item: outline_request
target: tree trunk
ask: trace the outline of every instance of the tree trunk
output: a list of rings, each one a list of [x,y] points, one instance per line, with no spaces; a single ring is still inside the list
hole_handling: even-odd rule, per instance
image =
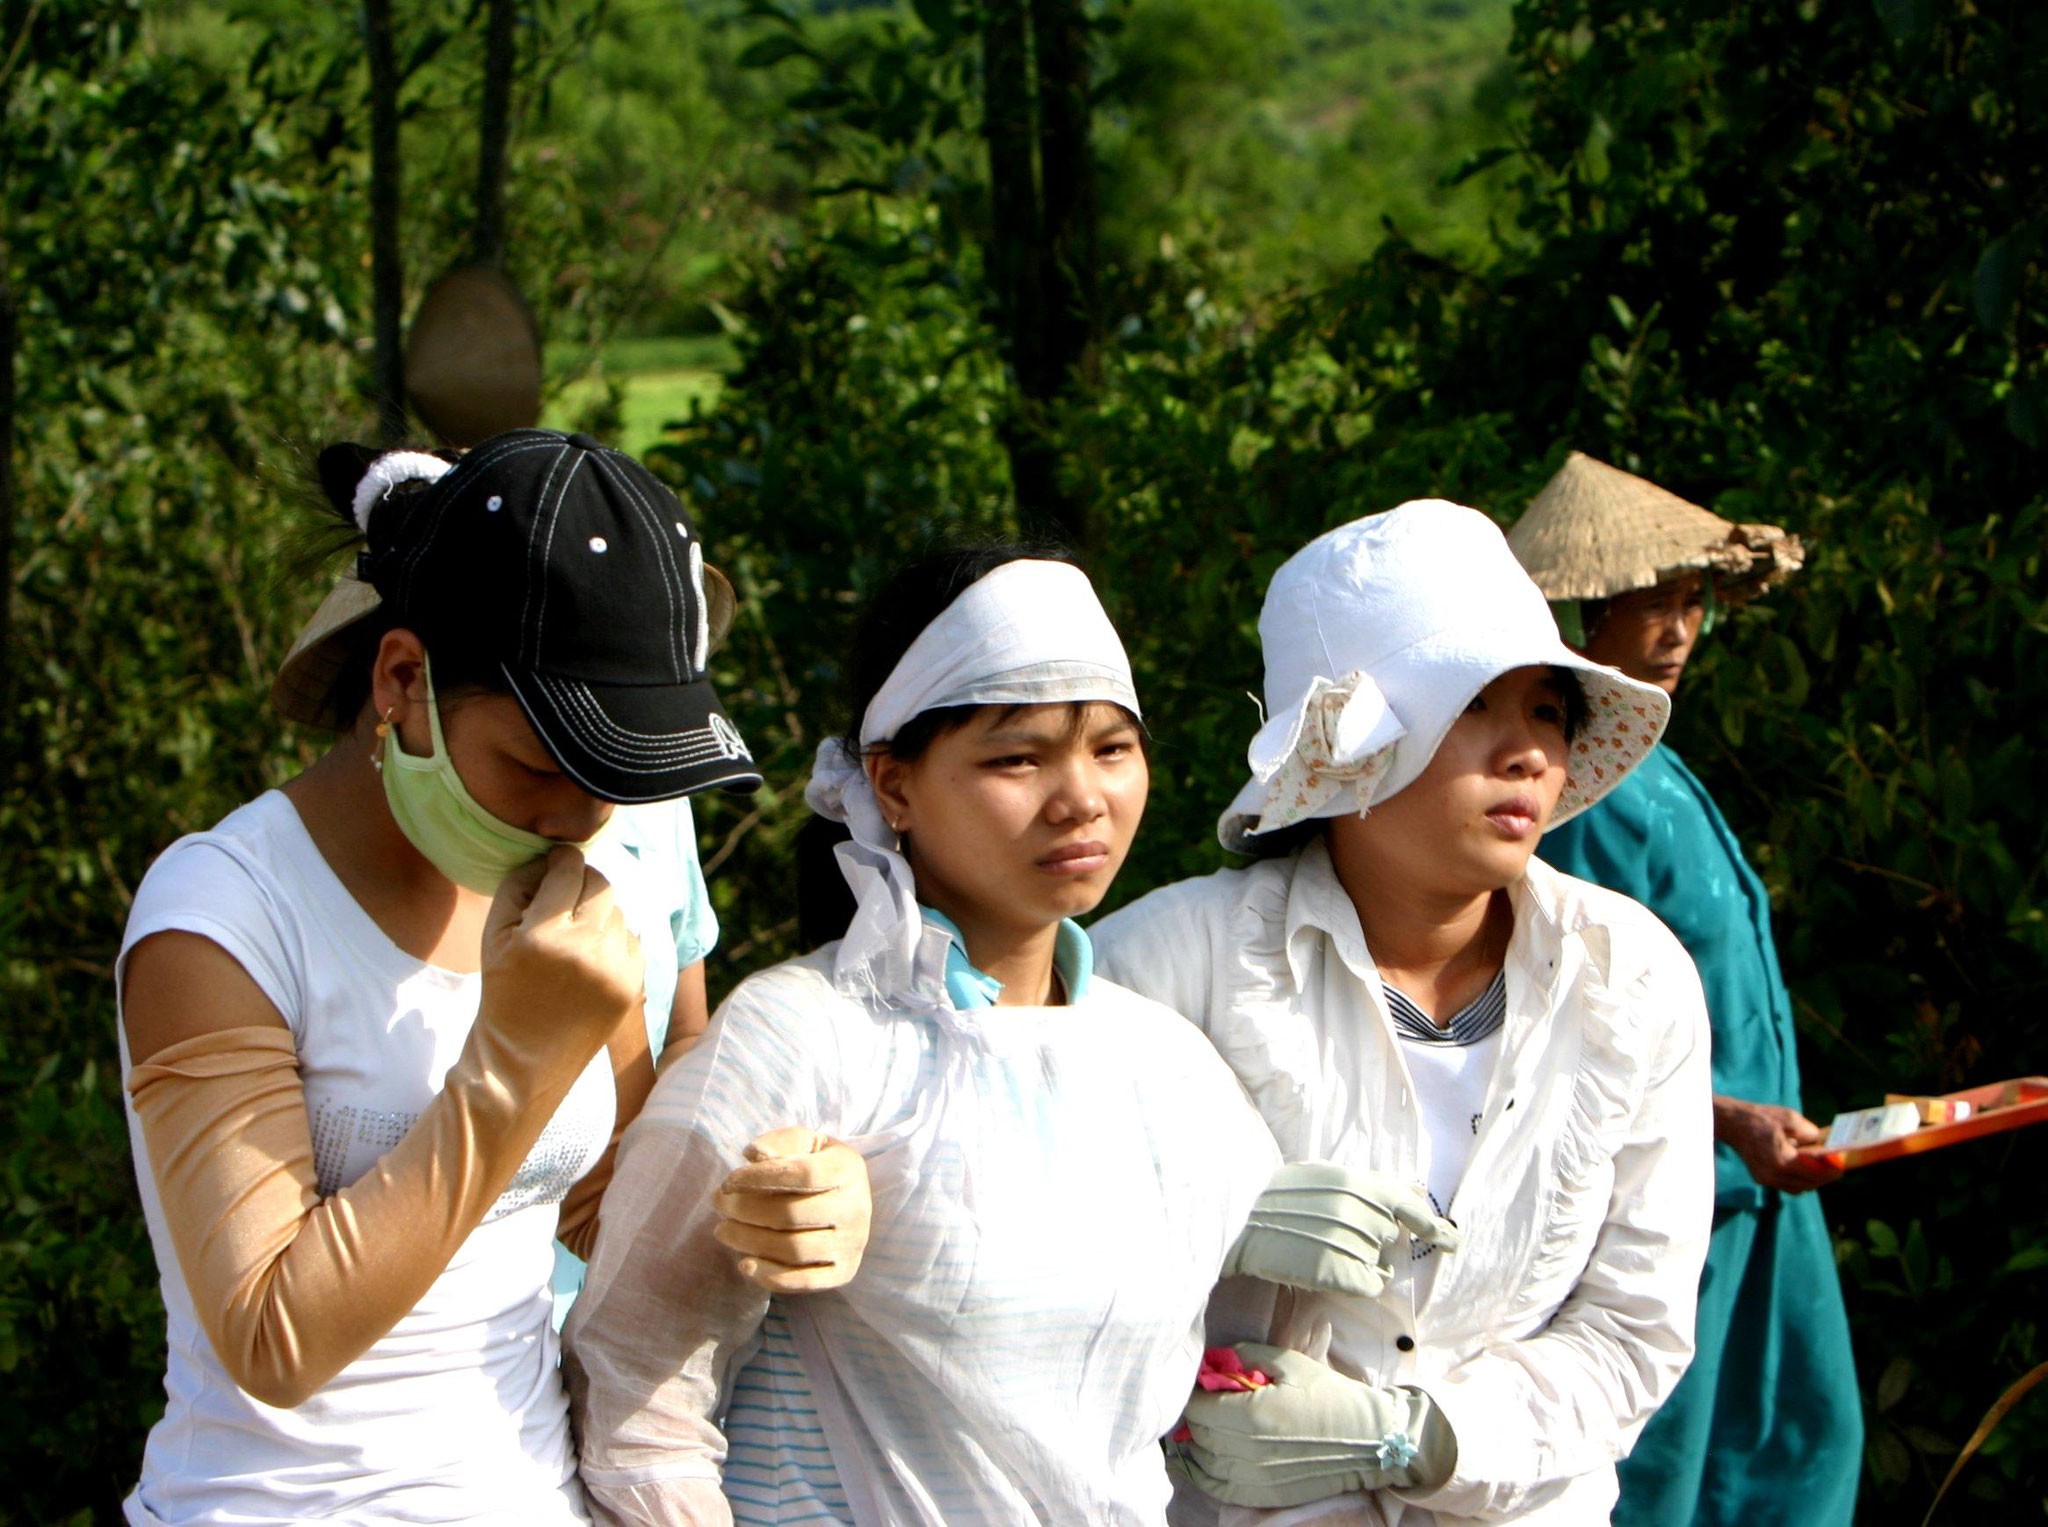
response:
[[[1021,388],[1027,392],[1042,370],[1041,276],[1036,266],[1042,231],[1034,161],[1036,131],[1029,50],[1029,21],[1026,0],[988,0],[984,34],[984,125],[990,171],[990,235],[986,259],[1009,359]]]
[[[12,630],[13,549],[15,540],[14,447],[16,316],[4,245],[0,243],[0,715],[8,719],[0,724],[10,730],[15,712],[12,691],[15,649]]]
[[[1095,326],[1096,202],[1090,142],[1090,71],[1088,26],[1081,0],[1032,0],[1033,33],[1038,75],[1044,290],[1046,326],[1046,381],[1051,392],[1063,391],[1077,380],[1092,380]]]
[[[506,241],[505,220],[505,184],[512,87],[515,72],[517,0],[489,0],[481,107],[476,215],[472,252],[473,262],[495,269],[502,267]]]
[[[1022,519],[1045,522],[1074,544],[1083,542],[1087,528],[1084,507],[1060,486],[1060,454],[1046,432],[1046,412],[1068,389],[1086,344],[1086,303],[1072,296],[1073,278],[1056,270],[1056,260],[1073,258],[1076,223],[1092,229],[1092,185],[1073,166],[1087,164],[1086,23],[1077,6],[1061,5],[1044,25],[1033,0],[990,0],[984,12],[984,130],[989,156],[991,217],[986,259],[1005,351],[1016,386],[1016,405],[1001,428]],[[1049,99],[1045,86],[1048,47],[1068,83],[1075,79],[1077,50],[1080,94]],[[1052,152],[1060,154],[1057,187],[1047,183]],[[1083,262],[1092,278],[1092,246]],[[1055,248],[1054,217],[1061,232]]]
[[[363,0],[363,22],[369,70],[370,141],[371,158],[369,199],[373,293],[374,370],[371,391],[384,443],[394,443],[407,433],[402,348],[403,285],[399,235],[402,190],[400,154],[399,89],[390,0]]]

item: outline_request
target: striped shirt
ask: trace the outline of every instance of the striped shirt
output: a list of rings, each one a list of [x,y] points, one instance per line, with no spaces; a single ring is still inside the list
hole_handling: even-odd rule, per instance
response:
[[[853,1520],[787,1320],[776,1303],[771,1303],[761,1331],[761,1347],[737,1374],[723,1424],[729,1450],[724,1469],[724,1487],[736,1527],[782,1527],[786,1524],[846,1524]]]
[[[1440,1028],[1418,1005],[1392,985],[1382,986],[1417,1096],[1430,1146],[1427,1188],[1437,1212],[1446,1215],[1468,1166],[1497,1060],[1506,1012],[1506,980],[1504,968],[1478,997],[1455,1014],[1447,1025]],[[1419,1260],[1432,1256],[1434,1250],[1417,1242],[1412,1253]]]
[[[1507,998],[1504,968],[1479,996],[1453,1016],[1448,1025],[1441,1027],[1412,1000],[1389,984],[1383,988],[1400,1039],[1421,1043],[1469,1046],[1496,1033],[1505,1021]]]

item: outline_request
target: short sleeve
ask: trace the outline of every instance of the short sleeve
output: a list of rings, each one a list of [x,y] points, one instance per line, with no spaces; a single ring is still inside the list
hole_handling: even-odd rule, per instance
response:
[[[671,917],[679,969],[705,959],[717,943],[719,928],[700,861],[692,810],[687,800],[678,800],[675,818],[675,856],[684,903]]]
[[[176,931],[194,934],[217,944],[242,966],[291,1029],[295,1041],[303,1042],[304,984],[286,907],[274,880],[255,863],[229,845],[206,835],[195,835],[177,841],[158,858],[138,888],[125,929],[116,972],[118,994],[128,954],[143,940],[157,933]]]

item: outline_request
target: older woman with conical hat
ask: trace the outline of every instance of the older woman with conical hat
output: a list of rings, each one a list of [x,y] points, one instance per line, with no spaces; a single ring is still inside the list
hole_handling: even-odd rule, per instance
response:
[[[1766,892],[1709,793],[1667,744],[1661,744],[1597,806],[1546,835],[1538,852],[1556,868],[1625,893],[1653,909],[1693,954],[1705,986],[1712,1024],[1716,1195],[1712,1242],[1700,1293],[1696,1361],[1621,1468],[1620,1527],[1779,1523],[1829,1527],[1852,1520],[1863,1432],[1849,1336],[1829,1235],[1813,1189],[1834,1176],[1797,1153],[1822,1134],[1802,1113],[1791,1005],[1777,964]],[[1509,542],[1589,657],[1674,694],[1695,644],[1718,606],[1747,599],[1798,571],[1803,553],[1798,539],[1770,526],[1733,524],[1642,479],[1574,452],[1512,530]]]

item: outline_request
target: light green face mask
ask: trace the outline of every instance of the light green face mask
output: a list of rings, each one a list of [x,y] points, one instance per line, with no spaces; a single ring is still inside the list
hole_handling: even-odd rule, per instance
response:
[[[485,895],[494,895],[505,875],[547,854],[559,841],[512,826],[481,808],[467,791],[446,749],[430,668],[426,672],[432,753],[424,757],[411,755],[401,747],[396,726],[384,737],[382,778],[389,807],[405,836],[438,870],[454,883]],[[590,839],[569,845],[585,851],[607,834],[604,828]]]

